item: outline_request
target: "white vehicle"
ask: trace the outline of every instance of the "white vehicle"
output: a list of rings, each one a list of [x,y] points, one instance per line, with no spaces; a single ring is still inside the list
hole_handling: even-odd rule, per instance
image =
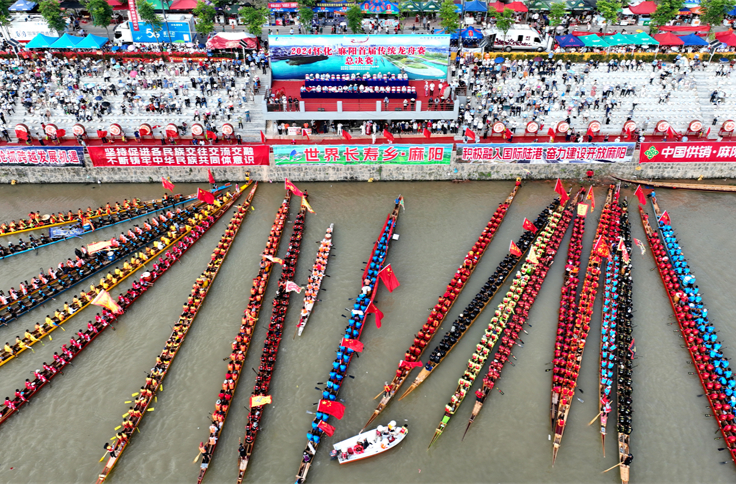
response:
[[[114,43],[119,44],[144,43],[156,43],[160,41],[164,43],[179,42],[190,43],[195,41],[197,35],[194,26],[194,19],[192,15],[168,14],[165,21],[163,16],[159,15],[163,24],[160,32],[154,32],[150,25],[142,21],[138,21],[138,31],[133,28],[132,22],[125,22],[121,24],[114,29]]]
[[[543,42],[542,35],[536,30],[527,25],[515,24],[505,34],[495,27],[484,31],[485,35],[496,35],[495,40],[493,45],[494,49],[503,50],[507,52],[514,50],[533,50],[541,53],[546,48],[546,44]]]
[[[28,42],[39,34],[55,37],[59,36],[57,32],[49,27],[45,19],[39,15],[30,15],[25,14],[12,16],[10,24],[6,27],[4,26],[0,28],[0,33],[4,37],[12,39],[24,43]]]

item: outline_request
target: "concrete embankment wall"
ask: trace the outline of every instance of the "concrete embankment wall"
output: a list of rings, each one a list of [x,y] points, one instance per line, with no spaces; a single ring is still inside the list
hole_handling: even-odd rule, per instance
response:
[[[218,181],[238,181],[243,180],[247,170],[255,180],[281,181],[285,178],[295,181],[394,181],[438,181],[460,179],[483,180],[507,180],[522,176],[528,179],[583,178],[587,169],[594,169],[596,176],[614,175],[626,178],[655,179],[720,178],[736,178],[736,163],[669,163],[569,164],[469,164],[453,162],[449,165],[364,165],[352,166],[336,165],[314,166],[275,166],[271,157],[271,166],[235,167],[215,167],[211,170]],[[141,167],[111,168],[93,167],[88,159],[86,168],[68,167],[0,167],[0,184],[10,183],[14,180],[18,183],[159,183],[162,176],[170,177],[173,182],[207,182],[207,167]],[[634,159],[638,160],[638,152],[634,152]]]

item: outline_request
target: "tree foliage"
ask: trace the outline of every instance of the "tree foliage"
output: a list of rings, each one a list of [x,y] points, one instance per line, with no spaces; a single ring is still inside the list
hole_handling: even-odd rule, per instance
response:
[[[66,22],[64,18],[58,1],[54,0],[43,0],[39,6],[39,12],[46,21],[50,29],[56,31],[59,35],[63,34],[66,28]]]
[[[364,13],[358,5],[353,5],[348,9],[346,13],[347,21],[348,26],[353,33],[357,33],[362,32],[362,21],[364,17]]]
[[[660,0],[657,6],[657,10],[651,15],[651,19],[650,26],[652,30],[656,31],[659,26],[665,25],[672,20],[678,15],[680,8],[682,8],[684,4],[684,0]]]
[[[211,5],[205,4],[202,0],[198,0],[197,5],[192,12],[196,18],[195,29],[199,35],[205,38],[214,30],[214,21],[216,13],[215,7]]]
[[[456,6],[452,0],[444,0],[440,5],[438,13],[440,20],[440,24],[446,34],[451,34],[458,31],[460,26],[458,13],[456,11]]]
[[[108,28],[112,21],[113,12],[113,8],[108,4],[106,0],[89,0],[86,4],[87,10],[89,11],[92,18],[92,25],[99,27],[105,27],[109,39],[109,32]]]
[[[514,23],[514,18],[513,11],[505,7],[504,10],[496,15],[496,27],[504,34],[504,40],[506,36],[511,27]]]
[[[136,6],[139,19],[149,24],[159,44],[161,43],[161,36],[160,34],[163,28],[163,23],[156,13],[153,5],[146,0],[136,0]]]
[[[298,12],[300,21],[305,28],[310,30],[314,16],[314,12],[312,8],[313,7],[305,6],[300,7]]]
[[[567,10],[567,6],[565,2],[558,1],[550,4],[550,11],[548,15],[549,22],[551,26],[556,26],[560,25],[563,19],[568,12]]]
[[[613,24],[617,21],[619,12],[622,8],[622,2],[619,0],[599,0],[597,4],[598,11],[600,12],[601,16],[605,19],[606,23],[605,29],[607,30],[608,26]]]
[[[268,15],[268,10],[264,7],[260,8],[244,7],[239,9],[238,13],[249,32],[254,35],[259,36],[262,31],[262,26],[266,23]]]
[[[722,24],[726,12],[731,11],[736,5],[736,0],[702,0],[700,5],[701,11],[701,20],[702,22],[711,26],[711,30],[716,26]]]
[[[11,13],[8,8],[14,3],[12,0],[0,0],[0,25],[5,26],[10,25],[11,19]]]

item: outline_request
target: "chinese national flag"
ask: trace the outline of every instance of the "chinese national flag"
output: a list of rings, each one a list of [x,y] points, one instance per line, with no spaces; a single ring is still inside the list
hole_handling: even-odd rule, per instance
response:
[[[589,127],[586,133],[586,136],[595,136],[595,134],[592,129],[593,128]]]
[[[665,210],[662,214],[659,219],[660,222],[662,222],[667,225],[671,225],[670,217],[669,216],[667,211]]]
[[[384,129],[383,132],[384,137],[391,142],[395,141],[394,140],[394,137],[392,133],[391,133],[386,129]]]
[[[116,314],[122,314],[123,312],[122,308],[116,303],[108,292],[103,290],[92,300],[91,304],[99,306],[106,308]]]
[[[351,134],[347,131],[348,130],[343,129],[342,132],[343,137],[347,140],[351,140],[352,138]]]
[[[624,138],[625,140],[629,140],[631,139],[631,135],[632,131],[628,126],[625,131],[625,134]]]
[[[269,395],[252,395],[250,399],[250,404],[251,408],[254,407],[259,407],[268,404],[272,403],[272,397]]]
[[[594,245],[593,252],[603,258],[609,258],[610,252],[607,242],[603,236],[600,236]]]
[[[356,352],[362,352],[362,351],[364,347],[363,343],[357,340],[353,339],[347,339],[343,338],[340,345],[346,348],[351,349]]]
[[[298,196],[303,197],[304,193],[299,190],[287,177],[285,180],[285,188],[293,193]]]
[[[324,432],[327,436],[332,436],[334,433],[335,429],[336,428],[332,426],[323,421],[322,421],[318,424],[318,428]]]
[[[523,229],[535,233],[537,232],[537,229],[535,225],[530,221],[526,218],[525,218],[523,222]]]
[[[208,169],[208,177],[209,183],[214,185],[216,182],[212,173],[210,169]]]
[[[211,140],[217,139],[217,135],[213,131],[207,130],[206,134],[208,139],[213,139]]]
[[[465,135],[470,141],[475,142],[476,140],[476,136],[475,134],[470,128],[466,128]]]
[[[586,199],[591,201],[591,212],[594,212],[595,206],[595,199],[593,191],[593,186],[591,185],[588,192],[586,196]]]
[[[510,139],[513,135],[510,129],[507,128],[504,133],[505,140],[506,139]]]
[[[366,315],[371,313],[375,313],[376,323],[377,327],[380,328],[381,326],[382,319],[384,315],[373,303],[370,303],[365,312]]]
[[[639,185],[636,190],[634,194],[638,199],[639,203],[642,205],[646,205],[646,200],[645,195],[641,187],[641,185]]]
[[[378,275],[380,279],[386,286],[389,292],[391,292],[396,288],[400,286],[400,284],[393,271],[390,264],[389,264],[380,271]]]
[[[513,240],[510,242],[509,253],[517,257],[521,257],[522,253],[521,251],[516,244],[515,244]]]
[[[410,362],[403,360],[399,363],[399,368],[407,368],[412,369],[416,367],[421,367],[422,365],[422,361]]]
[[[325,400],[320,400],[318,406],[317,411],[331,415],[339,419],[343,417],[345,409],[344,405],[340,403],[335,401]]]
[[[173,192],[174,188],[174,184],[167,179],[163,177],[161,178],[163,187],[167,190],[169,190]]]
[[[425,128],[424,127],[423,134],[427,139],[431,138],[431,131],[429,129]]]
[[[214,194],[208,191],[203,190],[200,188],[198,188],[197,196],[197,200],[198,199],[206,203],[211,204],[214,202],[215,198]]]
[[[565,189],[560,179],[558,178],[555,186],[554,191],[560,195],[560,203],[565,203],[569,198]]]
[[[261,143],[265,144],[266,142],[266,137],[262,130],[261,132],[260,130]]]
[[[548,136],[553,137],[556,135],[555,131],[551,126],[548,130]]]
[[[307,141],[311,141],[310,140],[308,133],[306,129],[302,129],[302,136],[306,137]]]

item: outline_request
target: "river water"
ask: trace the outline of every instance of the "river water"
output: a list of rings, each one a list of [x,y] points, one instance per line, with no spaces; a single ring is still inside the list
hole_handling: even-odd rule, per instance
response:
[[[530,314],[524,348],[514,348],[515,366],[507,366],[498,385],[504,394],[494,391],[464,441],[460,440],[473,404],[471,394],[433,449],[426,448],[467,360],[492,314],[489,309],[432,376],[406,400],[392,402],[376,423],[386,424],[391,419],[411,425],[409,437],[396,449],[363,462],[341,467],[329,458],[330,445],[358,432],[376,406],[372,399],[391,376],[430,309],[497,206],[511,190],[512,182],[464,183],[304,183],[316,213],[306,218],[306,237],[296,279],[303,284],[315,258],[316,244],[330,223],[335,223],[335,247],[320,298],[302,338],[291,340],[292,329],[285,331],[271,388],[274,403],[267,407],[255,453],[246,477],[247,482],[293,483],[319,394],[314,387],[325,380],[345,324],[344,309],[359,291],[361,271],[387,213],[400,192],[406,201],[388,257],[402,285],[391,294],[381,287],[376,299],[385,316],[380,330],[370,320],[362,339],[366,346],[361,358],[354,360],[341,395],[348,407],[332,438],[326,438],[309,475],[310,482],[331,483],[534,482],[617,483],[618,471],[600,472],[618,462],[613,424],[603,457],[597,425],[586,425],[597,414],[597,358],[600,323],[600,297],[579,382],[581,401],[574,402],[556,466],[552,468],[549,420],[550,366],[568,235]],[[91,483],[103,466],[98,462],[129,404],[164,343],[196,276],[203,270],[226,222],[222,221],[116,323],[117,331],[106,331],[24,409],[0,427],[0,483]],[[281,184],[261,184],[250,213],[206,302],[163,384],[164,388],[112,474],[109,483],[175,483],[196,481],[199,466],[192,463],[208,426],[229,353],[268,232],[284,193]],[[638,357],[634,378],[632,483],[736,482],[736,471],[715,437],[716,426],[695,376],[673,321],[671,311],[649,251],[643,256],[634,249],[635,334]],[[733,195],[659,190],[660,205],[668,210],[722,340],[726,341],[726,356],[735,356],[736,326],[730,317],[736,310],[731,288],[736,282],[736,246],[730,226]],[[135,196],[145,200],[162,195],[160,185],[89,185],[4,186],[0,191],[1,219],[22,217],[30,210],[48,211],[95,207]],[[507,251],[509,240],[518,238],[524,216],[532,220],[553,197],[552,182],[525,183],[492,244],[447,321],[451,322],[479,289]],[[234,483],[237,476],[237,446],[242,434],[253,376],[245,374],[205,482]],[[96,313],[88,308],[42,345],[0,368],[0,399],[10,394]],[[72,255],[76,239],[0,262],[0,287],[5,290]],[[61,299],[0,329],[0,342],[11,341],[61,304]],[[257,365],[270,312],[270,303],[262,312],[245,368]],[[600,208],[587,225],[584,256],[586,262]],[[84,243],[100,240],[127,227],[123,225],[83,237]],[[639,217],[631,208],[633,236],[645,241]],[[297,322],[302,298],[293,297],[288,320]],[[197,185],[179,185],[176,190],[193,194]],[[597,188],[597,205],[603,205],[604,187]],[[272,295],[279,273],[275,272],[269,290]]]

